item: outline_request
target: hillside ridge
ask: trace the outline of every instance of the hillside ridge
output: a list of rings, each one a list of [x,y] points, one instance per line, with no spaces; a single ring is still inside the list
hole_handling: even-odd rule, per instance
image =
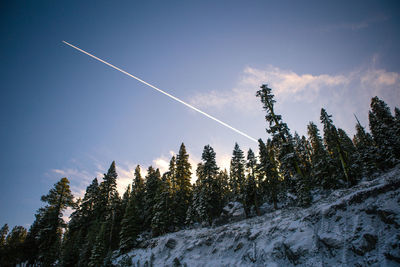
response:
[[[114,263],[118,266],[296,266],[399,266],[400,259],[400,165],[390,171],[370,181],[364,181],[351,188],[332,191],[329,195],[322,197],[307,208],[293,207],[280,209],[260,216],[216,227],[210,227],[184,230],[143,241],[140,247],[122,255],[115,256]]]

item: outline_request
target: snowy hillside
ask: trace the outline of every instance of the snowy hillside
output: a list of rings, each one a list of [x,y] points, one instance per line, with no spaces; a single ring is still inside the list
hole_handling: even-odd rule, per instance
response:
[[[308,208],[304,209],[296,207],[286,208],[268,213],[261,216],[212,228],[201,228],[181,231],[145,241],[141,244],[140,248],[115,258],[114,262],[119,266],[290,266],[298,265],[307,266],[400,266],[400,168],[396,168],[388,173],[371,181],[362,182],[353,188],[334,191],[327,196],[316,201]]]

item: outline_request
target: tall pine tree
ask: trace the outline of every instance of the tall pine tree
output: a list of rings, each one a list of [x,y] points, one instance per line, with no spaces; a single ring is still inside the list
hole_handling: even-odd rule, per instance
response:
[[[120,240],[120,249],[122,252],[126,252],[133,248],[137,243],[137,238],[140,233],[144,229],[143,225],[144,221],[145,188],[144,181],[141,175],[140,171],[140,167],[139,165],[135,168],[134,177],[134,182],[133,180],[131,195],[126,207],[124,216],[121,223]]]
[[[353,138],[353,142],[355,146],[357,152],[357,156],[356,161],[361,166],[362,170],[362,175],[369,176],[374,173],[377,169],[376,160],[375,162],[376,149],[374,145],[373,139],[370,133],[366,132],[365,128],[362,126],[357,117],[356,118],[357,122],[356,127],[356,133]]]
[[[267,128],[267,132],[272,135],[272,142],[277,151],[277,158],[280,164],[279,169],[284,179],[287,190],[295,192],[296,188],[296,180],[306,179],[300,164],[298,156],[295,152],[293,138],[286,123],[283,122],[281,115],[275,114],[274,107],[275,100],[271,89],[265,83],[257,92],[256,96],[260,97],[264,110],[268,113],[265,117],[267,122],[269,123],[269,128]]]
[[[396,130],[396,123],[394,118],[391,113],[389,108],[384,101],[381,100],[377,97],[373,97],[371,101],[371,109],[369,112],[369,124],[373,139],[375,143],[377,148],[376,159],[377,165],[380,169],[384,170],[392,167],[399,162],[400,156],[400,139]]]
[[[310,158],[311,162],[311,173],[312,181],[311,181],[314,185],[321,186],[325,189],[332,188],[336,183],[334,175],[335,170],[333,165],[332,160],[325,149],[321,136],[320,136],[318,127],[312,122],[310,122],[307,128],[308,130],[309,141],[311,146],[311,154]]]
[[[329,185],[329,188],[337,188],[341,182],[349,186],[355,182],[354,177],[350,176],[349,169],[349,162],[344,150],[340,141],[339,135],[335,125],[334,125],[330,115],[322,108],[320,118],[322,123],[324,127],[324,143],[327,150],[332,160],[332,164],[335,166],[336,170],[342,170],[340,171],[336,171],[335,176],[338,180],[333,184]]]
[[[154,214],[154,208],[157,202],[156,198],[158,193],[161,180],[160,173],[158,169],[156,170],[151,166],[150,166],[147,171],[146,181],[145,186],[145,197],[144,214],[145,212],[144,223],[145,227],[150,230],[151,222],[153,218]]]
[[[44,266],[51,266],[59,259],[61,244],[62,233],[64,228],[66,227],[66,224],[62,218],[63,212],[66,208],[74,206],[73,196],[70,190],[68,178],[63,178],[58,182],[57,182],[47,195],[42,196],[41,200],[48,204],[43,208],[39,209],[36,218],[36,220],[31,227],[30,232],[30,238],[26,244],[35,246],[32,251],[37,255],[33,255],[28,252],[28,256],[32,257],[28,259],[29,263],[38,263]]]
[[[278,207],[278,195],[281,190],[280,185],[279,174],[277,168],[277,164],[275,158],[271,140],[268,138],[267,145],[259,138],[259,155],[260,161],[257,167],[258,182],[262,190],[263,195],[265,195],[268,200],[273,203],[275,209],[279,208]]]
[[[254,153],[251,149],[248,150],[246,166],[247,168],[247,177],[245,185],[245,198],[244,196],[245,202],[244,200],[245,205],[244,206],[246,215],[249,216],[253,207],[256,214],[256,215],[260,215],[259,206],[260,199],[259,201],[260,196],[257,183],[256,182],[257,159]]]
[[[234,149],[232,154],[232,158],[230,164],[230,184],[232,196],[231,199],[235,201],[238,201],[244,204],[245,179],[245,159],[244,154],[237,143],[235,143]]]
[[[179,227],[185,224],[186,216],[187,211],[192,199],[192,186],[190,181],[191,177],[191,165],[189,162],[189,155],[187,154],[185,145],[182,143],[180,147],[179,152],[176,159],[176,172],[175,179],[176,185],[174,197],[175,215],[175,220],[174,224]]]
[[[192,215],[193,220],[210,225],[212,224],[213,219],[217,218],[221,213],[223,207],[221,200],[223,197],[220,183],[218,180],[219,169],[216,163],[215,155],[216,155],[212,147],[208,145],[204,147],[202,155],[203,162],[198,165],[196,172],[198,177],[194,191],[192,204],[187,215],[189,219]]]

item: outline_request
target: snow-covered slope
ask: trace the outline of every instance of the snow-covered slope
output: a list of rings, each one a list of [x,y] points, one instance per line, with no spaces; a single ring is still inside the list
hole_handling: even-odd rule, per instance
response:
[[[113,261],[120,266],[291,266],[295,265],[310,266],[400,266],[400,168],[396,168],[390,172],[371,181],[362,182],[354,188],[335,191],[326,197],[322,198],[306,209],[296,207],[279,210],[257,217],[213,228],[203,228],[180,231],[149,240],[143,243],[140,249],[136,249],[124,255],[119,256]]]

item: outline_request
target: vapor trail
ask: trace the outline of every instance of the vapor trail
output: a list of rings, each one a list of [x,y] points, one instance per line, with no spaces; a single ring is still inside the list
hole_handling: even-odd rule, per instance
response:
[[[229,125],[199,109],[174,96],[162,90],[131,74],[105,61],[79,48],[65,41],[62,41],[62,42],[75,49],[101,62],[127,75],[148,86],[179,102],[192,109],[219,123],[228,128],[242,135],[255,142],[257,142],[257,140],[256,139],[237,129]]]

